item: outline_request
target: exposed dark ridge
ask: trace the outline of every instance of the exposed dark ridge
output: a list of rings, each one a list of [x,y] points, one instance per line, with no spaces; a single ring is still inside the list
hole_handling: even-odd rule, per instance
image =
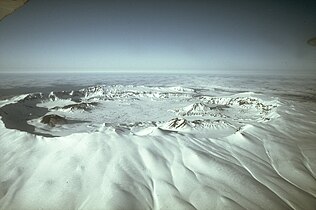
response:
[[[83,102],[76,104],[72,104],[61,107],[58,106],[53,108],[54,109],[64,109],[79,110],[89,111],[90,110],[99,103],[95,102],[90,102],[88,103]]]

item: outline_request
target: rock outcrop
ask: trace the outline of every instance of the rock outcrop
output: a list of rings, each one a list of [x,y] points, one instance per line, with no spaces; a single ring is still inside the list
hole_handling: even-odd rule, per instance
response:
[[[67,119],[65,119],[65,118],[58,115],[52,114],[48,115],[46,115],[42,117],[41,122],[42,123],[46,124],[53,127],[58,124],[65,124],[67,123]]]

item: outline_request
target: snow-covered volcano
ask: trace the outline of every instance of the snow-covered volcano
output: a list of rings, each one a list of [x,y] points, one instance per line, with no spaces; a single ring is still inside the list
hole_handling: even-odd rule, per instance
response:
[[[196,90],[187,88],[171,87],[121,86],[116,85],[114,86],[94,86],[78,90],[55,92],[50,92],[49,94],[37,93],[28,94],[14,104],[7,105],[2,109],[7,113],[4,115],[4,121],[14,118],[17,121],[25,120],[28,128],[32,127],[34,130],[24,130],[28,132],[32,132],[39,135],[44,134],[54,136],[62,136],[80,132],[93,132],[98,131],[100,127],[124,127],[132,133],[145,127],[154,125],[157,128],[178,130],[185,127],[190,132],[195,132],[198,128],[198,133],[207,133],[211,130],[212,124],[216,125],[219,121],[230,129],[232,133],[248,123],[260,121],[270,121],[279,115],[275,112],[279,102],[275,98],[268,101],[264,101],[260,99],[258,94],[250,93],[234,94],[230,96],[221,97],[199,96]],[[20,107],[20,119],[16,115],[16,106]],[[183,118],[183,122],[178,125],[179,121],[173,119]],[[23,130],[23,128],[15,127],[18,129]]]
[[[315,102],[300,102],[288,100],[267,94],[244,91],[228,94],[213,88],[198,88],[183,86],[109,85],[98,85],[76,90],[55,91],[48,93],[33,93],[17,96],[0,101],[0,209],[314,209],[316,205],[315,124]]]

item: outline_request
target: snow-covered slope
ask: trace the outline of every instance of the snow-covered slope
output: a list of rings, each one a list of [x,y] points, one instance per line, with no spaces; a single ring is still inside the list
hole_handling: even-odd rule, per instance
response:
[[[125,85],[99,85],[77,90],[23,95],[1,102],[0,141],[0,209],[166,209],[316,209],[316,147],[315,140],[316,110],[315,102],[305,102],[291,101],[252,92],[210,95],[210,91],[179,86],[157,87]],[[10,117],[20,116],[18,120],[25,121],[29,128],[22,123],[16,123],[15,129],[8,129],[6,123],[13,123]],[[43,123],[43,116],[57,117],[47,124]],[[17,116],[17,109],[24,111]]]

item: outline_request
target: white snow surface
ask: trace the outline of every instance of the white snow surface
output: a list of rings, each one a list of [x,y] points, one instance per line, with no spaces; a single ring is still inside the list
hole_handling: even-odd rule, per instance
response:
[[[49,114],[56,114],[72,120],[77,120],[78,123],[52,126],[41,124],[40,118],[27,121],[39,132],[56,136],[46,137],[6,128],[0,120],[0,210],[19,209],[200,209],[316,209],[316,102],[311,100],[292,100],[274,95],[269,92],[250,90],[237,93],[231,92],[216,91],[213,86],[203,86],[196,89],[192,86],[98,85],[79,90],[80,102],[59,98],[57,93],[51,92],[48,98],[43,98],[36,106],[49,108]],[[95,102],[88,110],[76,109],[63,109],[62,106]],[[0,102],[0,107],[10,103],[17,103],[28,95],[22,95]],[[66,95],[73,96],[76,92],[70,90]]]

